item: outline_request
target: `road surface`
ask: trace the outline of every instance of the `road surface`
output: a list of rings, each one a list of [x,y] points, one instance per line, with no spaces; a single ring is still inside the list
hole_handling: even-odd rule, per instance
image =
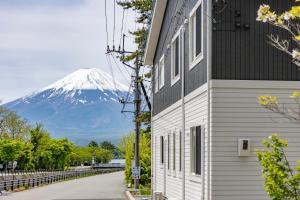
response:
[[[0,200],[121,200],[125,199],[124,192],[124,171],[119,172],[104,174],[73,180],[56,183],[27,190],[20,192],[10,193],[0,196]]]

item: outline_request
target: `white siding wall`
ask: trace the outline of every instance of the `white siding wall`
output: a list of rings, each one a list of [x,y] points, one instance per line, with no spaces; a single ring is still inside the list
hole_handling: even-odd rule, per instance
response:
[[[180,200],[182,197],[182,175],[179,171],[179,133],[182,128],[181,101],[179,101],[174,104],[154,117],[153,120],[154,152],[154,179],[154,191],[159,191],[164,192],[164,167],[160,163],[160,136],[164,136],[166,142],[169,134],[171,134],[170,153],[170,170],[166,170],[166,196],[169,198],[174,198]],[[207,86],[206,84],[193,92],[185,98],[185,113],[186,117],[185,142],[185,164],[186,180],[185,184],[186,188],[186,200],[194,200],[201,199],[202,192],[201,177],[196,177],[190,174],[190,128],[194,126],[202,125],[206,126],[207,114]],[[173,149],[173,133],[176,133],[176,171],[173,170],[173,155],[172,157]],[[167,169],[167,149],[166,147],[165,156],[165,166]],[[166,146],[167,148],[167,141]]]
[[[300,89],[300,82],[249,81],[212,81],[211,99],[212,103],[211,107],[212,117],[211,115],[212,147],[212,200],[255,200],[268,199],[263,188],[263,181],[261,177],[259,164],[254,150],[261,147],[261,140],[274,133],[278,133],[283,138],[289,140],[289,147],[287,151],[288,158],[293,164],[300,159],[300,132],[299,125],[283,118],[281,116],[265,110],[257,102],[257,97],[261,95],[274,95],[279,97],[279,101],[289,106],[294,106],[293,101],[289,97],[295,89]],[[251,148],[251,157],[237,157],[237,142],[238,138],[250,138],[252,143]]]

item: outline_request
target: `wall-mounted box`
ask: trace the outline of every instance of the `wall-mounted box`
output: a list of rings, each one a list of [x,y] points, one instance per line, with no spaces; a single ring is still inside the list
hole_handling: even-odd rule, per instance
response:
[[[239,138],[238,141],[238,156],[250,156],[251,150],[251,140],[248,138]]]

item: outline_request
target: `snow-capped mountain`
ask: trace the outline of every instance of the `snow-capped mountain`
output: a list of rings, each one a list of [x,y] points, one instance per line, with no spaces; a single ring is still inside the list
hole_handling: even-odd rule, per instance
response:
[[[132,117],[124,115],[120,113],[122,105],[118,102],[118,98],[126,96],[128,87],[116,81],[108,74],[96,68],[88,68],[84,69],[80,69],[74,72],[60,80],[46,87],[31,94],[3,105],[15,111],[19,114],[27,119],[32,123],[40,122],[44,124],[45,128],[55,137],[67,137],[80,144],[84,144],[92,139],[97,140],[112,140],[116,142],[120,137],[120,135],[129,133],[132,128]]]

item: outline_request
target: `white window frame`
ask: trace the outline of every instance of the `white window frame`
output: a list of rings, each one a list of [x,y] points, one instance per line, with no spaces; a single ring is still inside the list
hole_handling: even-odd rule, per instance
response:
[[[173,159],[172,157],[173,161],[172,159],[173,166],[172,168],[174,172],[175,170],[176,172],[176,149],[177,151],[176,146],[176,132],[174,132],[172,138],[173,136],[172,141],[172,145],[173,143],[172,149]]]
[[[160,165],[163,166],[164,166],[165,162],[166,162],[165,159],[165,145],[164,136],[160,136],[159,139],[160,137]]]
[[[155,87],[154,92],[157,93],[159,89],[159,76],[158,72],[159,68],[157,67],[160,65],[156,64],[154,68],[154,74],[155,72],[154,80],[155,78],[154,84],[155,82]]]
[[[171,86],[172,86],[177,82],[180,80],[181,69],[182,71],[184,68],[184,31],[183,27],[180,27],[179,29],[173,37],[171,43]],[[175,70],[174,53],[174,43],[178,37],[179,41],[179,53],[178,51],[179,56],[179,60],[178,65],[179,63],[178,70],[178,74],[179,75],[175,76]],[[181,58],[183,59],[180,59]]]
[[[189,15],[189,68],[190,70],[196,66],[199,62],[203,60],[203,43],[204,43],[203,39],[204,25],[203,27],[204,18],[203,20],[204,16],[203,0],[199,0],[192,10]],[[198,55],[196,55],[196,23],[197,23],[195,19],[196,11],[199,7],[201,4],[201,53]],[[192,54],[193,52],[193,56]]]
[[[171,141],[171,134],[168,134],[167,137],[167,170],[170,171],[171,169],[171,147],[170,143],[171,145],[170,139]]]
[[[204,155],[205,145],[204,139],[205,141],[205,127],[202,123],[201,125],[198,125],[190,127],[190,174],[197,177],[202,177],[200,176],[204,175],[204,167],[205,157],[204,159],[205,153]],[[200,168],[201,166],[201,174],[196,174],[196,161],[194,156],[195,156],[196,147],[197,146],[192,145],[194,144],[196,145],[196,141],[194,140],[192,140],[193,135],[193,131],[194,129],[196,133],[196,127],[200,126],[201,128],[201,163]],[[193,147],[194,146],[195,148],[194,150]]]
[[[158,90],[162,89],[164,87],[165,83],[165,61],[164,56],[163,54],[159,61],[158,66],[158,84],[159,82],[158,86],[159,84]]]
[[[178,144],[179,148],[179,162],[178,171],[181,172],[182,172],[183,155],[182,157],[183,153],[182,155],[183,146],[182,137],[183,134],[181,130],[180,130],[178,134],[179,136],[179,146]]]

